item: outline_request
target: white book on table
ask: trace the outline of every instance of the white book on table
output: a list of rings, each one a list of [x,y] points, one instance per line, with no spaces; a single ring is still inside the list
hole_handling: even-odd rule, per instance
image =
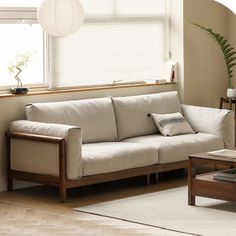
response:
[[[206,153],[211,156],[227,157],[232,158],[236,158],[236,150],[226,149],[223,149],[219,150],[213,151]]]
[[[236,182],[236,178],[230,178],[218,176],[214,176],[215,181],[216,180],[230,182]]]
[[[219,177],[229,178],[232,179],[236,179],[236,168],[230,168],[232,169],[221,170],[216,172],[214,176]]]

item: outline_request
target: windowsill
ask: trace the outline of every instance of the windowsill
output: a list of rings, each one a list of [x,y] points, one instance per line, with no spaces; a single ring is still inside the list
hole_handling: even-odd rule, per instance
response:
[[[0,98],[6,98],[24,96],[42,95],[55,94],[66,93],[77,92],[94,91],[99,90],[114,89],[127,88],[138,87],[157,86],[163,86],[168,85],[175,84],[175,82],[167,82],[165,83],[150,83],[124,84],[120,85],[118,84],[114,85],[110,85],[95,87],[89,87],[77,88],[59,89],[55,89],[51,90],[47,89],[48,90],[32,91],[28,92],[30,93],[24,94],[12,94],[10,93],[0,94]]]

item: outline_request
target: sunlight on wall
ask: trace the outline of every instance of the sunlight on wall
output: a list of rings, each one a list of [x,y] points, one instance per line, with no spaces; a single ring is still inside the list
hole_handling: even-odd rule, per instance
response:
[[[224,5],[232,11],[233,11],[235,15],[236,13],[236,4],[235,0],[214,0]]]

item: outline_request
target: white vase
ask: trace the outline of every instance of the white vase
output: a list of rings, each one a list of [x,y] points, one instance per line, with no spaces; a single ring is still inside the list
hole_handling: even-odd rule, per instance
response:
[[[236,89],[234,89],[228,88],[227,91],[227,97],[232,98],[236,98]]]

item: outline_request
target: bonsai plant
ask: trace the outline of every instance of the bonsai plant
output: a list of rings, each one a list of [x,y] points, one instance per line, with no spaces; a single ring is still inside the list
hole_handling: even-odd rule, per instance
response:
[[[236,97],[236,89],[234,89],[233,82],[233,68],[236,64],[236,58],[235,56],[236,52],[234,48],[228,41],[225,37],[218,33],[216,33],[210,28],[206,28],[198,24],[194,23],[191,23],[194,25],[207,32],[211,38],[213,38],[220,48],[224,56],[225,61],[227,70],[228,85],[227,94],[228,97]]]
[[[12,88],[11,91],[12,93],[17,94],[24,94],[29,92],[28,88],[23,87],[23,85],[21,79],[20,80],[19,75],[22,71],[22,69],[27,67],[33,55],[33,53],[31,52],[25,52],[27,53],[19,54],[17,55],[15,61],[10,63],[8,67],[8,72],[10,73],[14,73],[15,75],[14,79],[17,81],[17,87]]]

